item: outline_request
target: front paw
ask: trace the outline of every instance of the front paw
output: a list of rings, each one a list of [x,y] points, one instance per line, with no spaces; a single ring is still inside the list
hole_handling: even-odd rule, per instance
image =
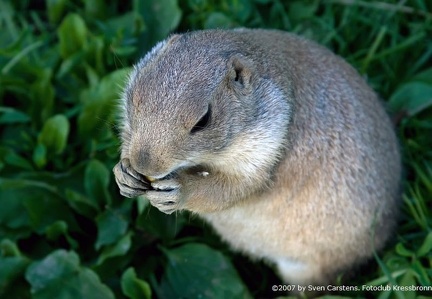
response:
[[[136,197],[143,194],[148,190],[152,188],[149,181],[142,175],[137,172],[132,168],[128,159],[122,159],[113,169],[116,181],[119,187],[121,195],[128,197]]]
[[[170,178],[155,181],[151,183],[152,190],[146,191],[145,197],[148,198],[151,204],[162,212],[168,214],[170,214],[179,209],[180,203],[180,184],[176,179]]]

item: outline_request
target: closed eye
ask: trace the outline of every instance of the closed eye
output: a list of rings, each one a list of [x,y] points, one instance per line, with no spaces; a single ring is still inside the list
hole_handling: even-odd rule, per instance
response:
[[[190,132],[193,134],[199,131],[201,131],[207,127],[210,121],[211,111],[210,106],[209,106],[207,111],[206,112],[193,127]]]

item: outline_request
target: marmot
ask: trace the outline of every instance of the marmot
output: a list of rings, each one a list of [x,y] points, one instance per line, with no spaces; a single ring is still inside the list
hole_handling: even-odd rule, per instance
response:
[[[127,82],[122,101],[121,160],[113,169],[122,195],[129,197],[145,195],[153,206],[166,213],[182,210],[188,210],[204,218],[235,249],[255,258],[261,258],[274,263],[281,278],[287,283],[303,285],[328,283],[342,271],[373,256],[373,251],[382,248],[394,230],[400,197],[401,162],[398,144],[392,124],[377,96],[354,69],[342,59],[322,46],[292,34],[274,30],[239,29],[235,30],[206,30],[174,35],[159,43],[136,65]]]

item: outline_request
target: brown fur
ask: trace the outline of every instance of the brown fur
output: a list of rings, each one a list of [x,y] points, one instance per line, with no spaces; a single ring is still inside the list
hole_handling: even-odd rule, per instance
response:
[[[228,31],[220,30],[192,32],[184,35],[176,35],[161,43],[139,63],[130,78],[124,97],[122,159],[114,169],[122,194],[131,197],[145,194],[153,205],[168,214],[178,210],[189,210],[205,218],[232,247],[253,257],[265,259],[275,263],[281,276],[286,282],[304,285],[325,283],[333,279],[340,271],[372,256],[373,248],[381,249],[394,228],[399,199],[400,159],[397,141],[390,121],[376,95],[352,67],[323,47],[294,35],[277,31],[240,29]],[[209,122],[202,130],[194,127],[206,113],[209,102],[212,108]],[[145,180],[149,178],[153,181],[150,190]]]

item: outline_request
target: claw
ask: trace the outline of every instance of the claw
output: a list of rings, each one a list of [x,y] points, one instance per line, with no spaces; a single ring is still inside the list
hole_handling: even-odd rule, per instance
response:
[[[178,210],[179,206],[179,195],[178,190],[174,190],[170,191],[166,190],[156,190],[152,191],[148,191],[146,192],[146,196],[150,201],[151,204],[162,212],[167,213],[165,214],[170,214],[175,211]]]
[[[154,190],[149,181],[145,180],[143,176],[137,172],[131,167],[128,159],[124,159],[116,165],[113,170],[115,175],[115,180],[119,187],[121,195],[132,198],[141,195],[150,190]]]
[[[150,190],[153,189],[151,185],[151,181],[150,178],[143,175],[134,170],[131,166],[130,161],[129,159],[123,159],[120,164],[121,169],[123,172],[128,174],[134,178],[142,183],[146,189]]]

